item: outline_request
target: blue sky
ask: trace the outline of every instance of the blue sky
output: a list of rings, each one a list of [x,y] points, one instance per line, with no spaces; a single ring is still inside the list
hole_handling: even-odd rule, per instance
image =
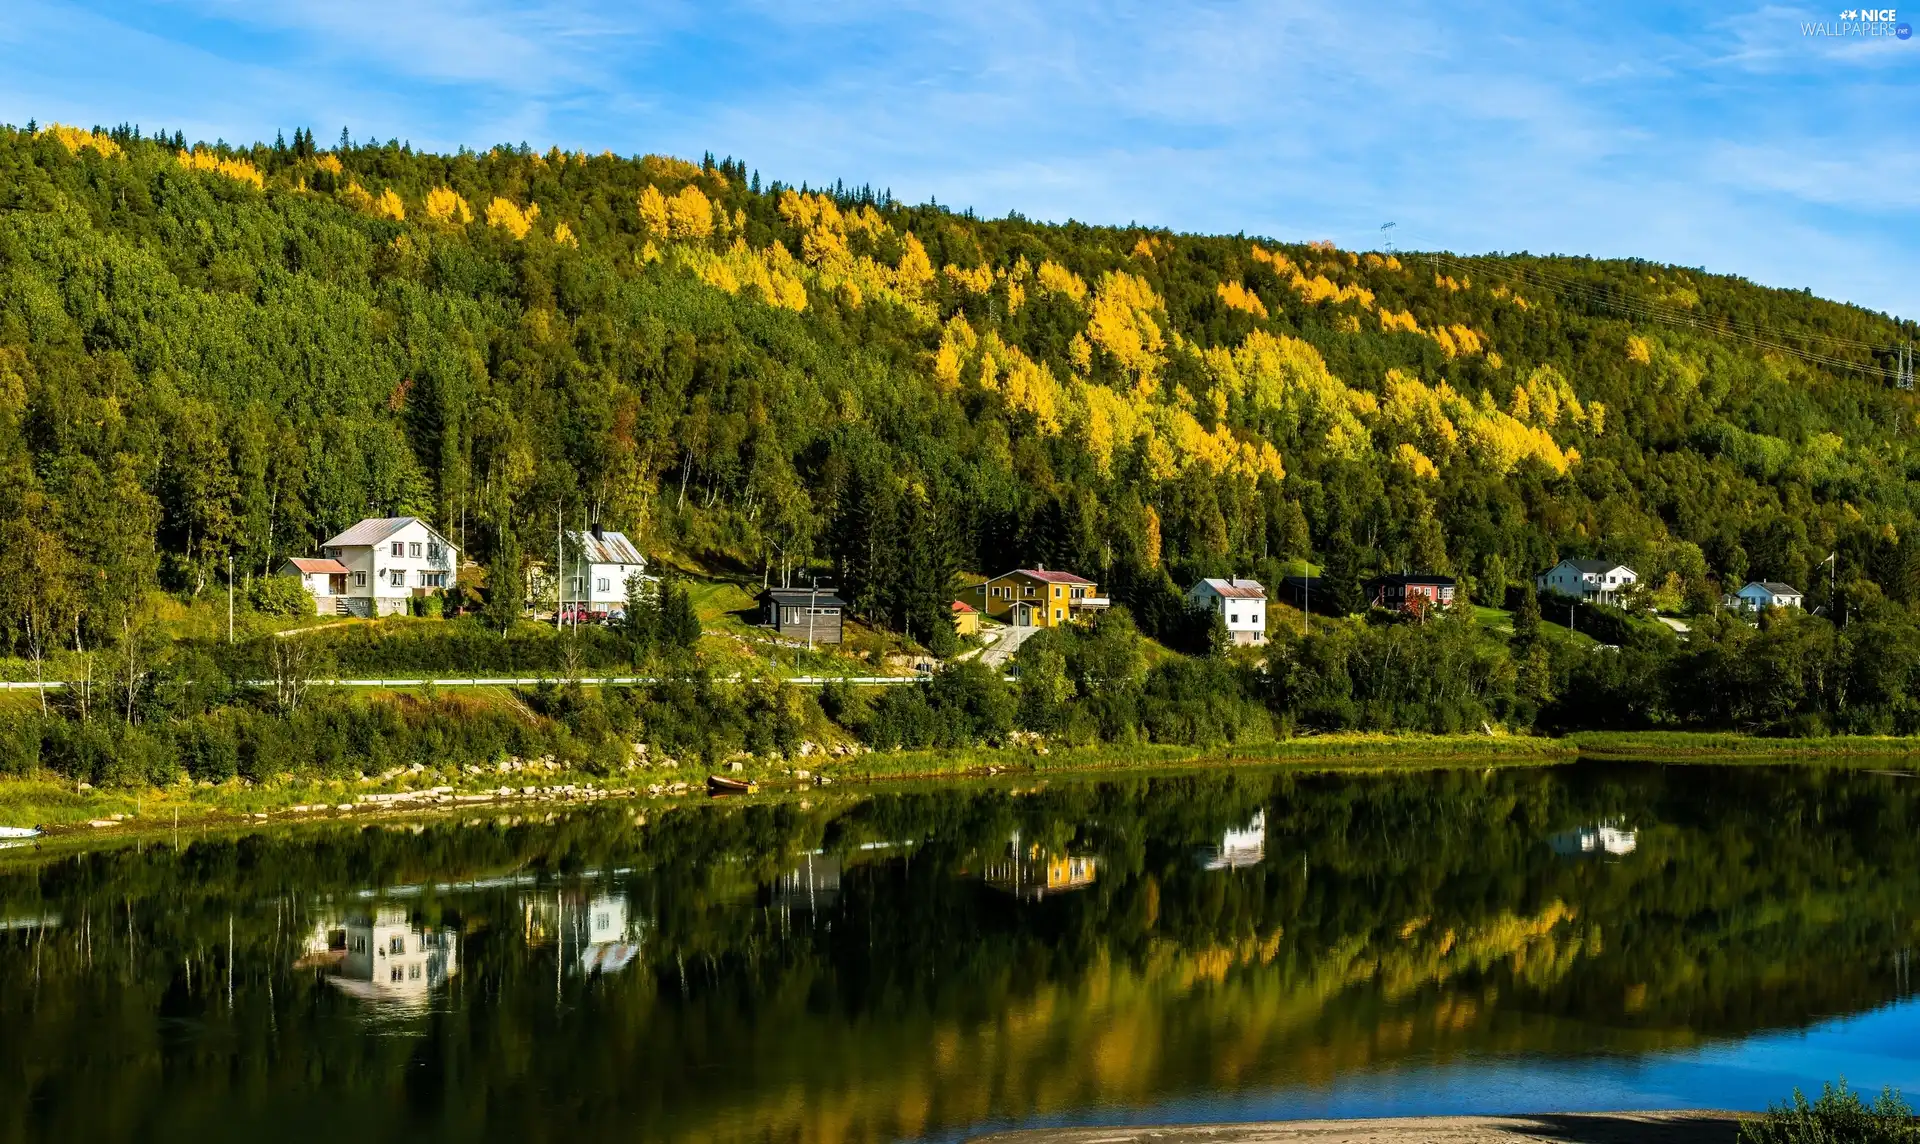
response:
[[[1403,248],[1554,251],[1682,262],[1920,318],[1920,40],[1805,37],[1803,23],[1837,20],[1840,8],[1723,4],[1434,4],[963,2],[573,3],[538,0],[183,0],[141,6],[12,0],[0,25],[0,119],[159,125],[205,139],[252,140],[307,124],[321,137],[397,137],[437,150],[509,142],[595,151],[735,154],[770,179],[865,183],[982,212],[1312,239],[1369,248],[1390,219]]]

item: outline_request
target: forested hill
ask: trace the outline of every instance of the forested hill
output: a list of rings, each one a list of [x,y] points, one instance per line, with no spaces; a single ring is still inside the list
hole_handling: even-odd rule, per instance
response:
[[[1329,245],[972,217],[847,189],[790,189],[734,163],[513,150],[434,156],[391,143],[317,149],[311,136],[243,149],[32,124],[0,132],[0,581],[70,586],[80,628],[105,635],[149,586],[194,593],[221,579],[228,556],[255,575],[366,514],[429,517],[497,577],[552,542],[556,511],[631,532],[653,551],[711,564],[829,569],[874,620],[927,632],[958,570],[1042,564],[1094,575],[1151,626],[1190,575],[1278,573],[1281,558],[1312,556],[1340,587],[1377,568],[1452,571],[1481,599],[1566,555],[1626,559],[1675,606],[1758,576],[1789,581],[1825,602],[1827,553],[1838,550],[1841,588],[1910,600],[1916,595],[1914,401],[1883,374],[1913,323],[1686,268],[1577,259],[1460,260],[1337,250]],[[1776,342],[1862,367],[1820,365],[1755,342]]]

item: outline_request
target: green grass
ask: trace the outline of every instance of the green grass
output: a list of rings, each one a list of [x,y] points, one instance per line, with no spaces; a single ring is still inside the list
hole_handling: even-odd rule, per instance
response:
[[[1480,605],[1472,605],[1472,609],[1480,626],[1491,631],[1511,636],[1513,629],[1512,613],[1507,610]]]
[[[1836,736],[1816,738],[1777,738],[1722,732],[1642,731],[1638,732],[1582,732],[1569,736],[1566,741],[1575,745],[1581,755],[1630,758],[1740,757],[1765,758],[1868,757],[1885,758],[1920,754],[1920,736]]]

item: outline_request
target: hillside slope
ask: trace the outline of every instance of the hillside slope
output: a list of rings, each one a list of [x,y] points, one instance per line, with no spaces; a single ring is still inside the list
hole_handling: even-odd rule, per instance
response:
[[[1828,602],[1822,559],[1838,550],[1841,587],[1915,599],[1914,399],[1880,375],[1914,324],[1693,269],[1521,256],[1467,261],[1157,231],[979,219],[836,187],[827,194],[766,184],[739,164],[519,151],[426,155],[395,144],[316,149],[310,136],[238,150],[63,128],[0,128],[0,521],[12,574],[66,585],[64,629],[97,644],[149,586],[204,591],[229,557],[258,574],[362,515],[428,516],[496,575],[552,542],[556,513],[634,532],[656,551],[831,571],[871,619],[930,631],[958,569],[1046,563],[1095,575],[1154,632],[1176,609],[1173,586],[1196,574],[1276,574],[1281,559],[1312,555],[1340,593],[1377,568],[1451,570],[1482,600],[1563,555],[1606,555],[1631,561],[1673,607],[1762,575],[1807,587],[1811,606]],[[1826,365],[1754,344],[1754,334],[1839,361]],[[1698,327],[1643,318],[1652,306]]]

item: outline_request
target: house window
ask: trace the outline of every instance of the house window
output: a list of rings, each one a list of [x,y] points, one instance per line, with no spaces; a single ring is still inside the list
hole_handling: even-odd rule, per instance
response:
[[[409,980],[419,980],[421,973],[421,967],[417,964],[409,966]]]
[[[389,948],[389,953],[396,955],[404,954],[404,936],[395,936],[390,939]]]
[[[390,971],[390,982],[395,983],[399,983],[403,981],[404,977],[404,969],[396,964]]]
[[[441,545],[437,542],[430,541],[427,545],[427,555],[429,560],[439,561],[442,557],[443,553]]]
[[[1053,590],[1053,594],[1056,599],[1060,598],[1064,595],[1064,591],[1060,586],[1055,586]]]
[[[608,578],[602,577],[597,579],[596,584],[596,590],[600,592],[606,592],[610,590],[610,583]]]
[[[396,541],[391,544],[390,548],[391,556],[395,558],[403,558],[405,553],[405,546],[403,542]]]
[[[421,542],[411,542],[409,545],[409,556],[416,559],[420,558],[422,554],[422,546]]]
[[[394,587],[405,587],[406,581],[406,574],[404,570],[400,569],[392,569],[390,572],[390,584]]]
[[[1063,613],[1061,609],[1054,609],[1054,621],[1060,621],[1063,617]]]
[[[353,580],[354,587],[365,587],[367,584],[367,573],[363,570],[352,572]]]
[[[444,572],[420,572],[420,583],[422,587],[433,588],[444,588],[446,575]]]

